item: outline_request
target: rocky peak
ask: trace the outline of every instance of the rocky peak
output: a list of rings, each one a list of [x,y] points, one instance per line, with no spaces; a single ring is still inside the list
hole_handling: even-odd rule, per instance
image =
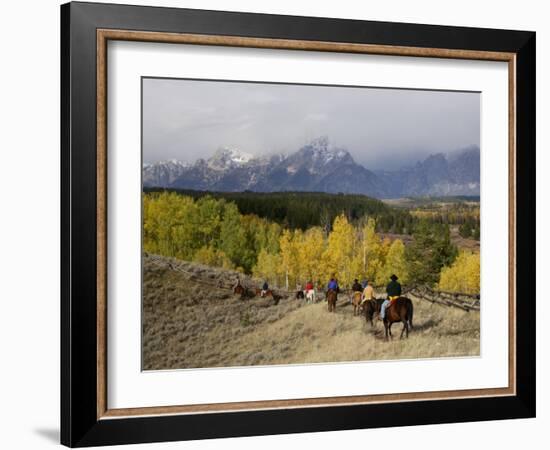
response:
[[[241,166],[249,162],[253,159],[253,156],[237,149],[222,147],[216,151],[214,155],[207,161],[209,167],[215,170],[224,170]]]

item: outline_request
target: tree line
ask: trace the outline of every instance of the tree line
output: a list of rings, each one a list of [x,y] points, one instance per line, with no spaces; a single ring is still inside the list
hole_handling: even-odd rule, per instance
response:
[[[292,228],[253,214],[243,214],[235,202],[212,196],[193,197],[172,192],[155,192],[143,194],[143,245],[144,251],[220,267],[235,269],[268,280],[271,284],[292,289],[309,281],[322,286],[334,273],[343,286],[349,286],[355,278],[373,280],[376,285],[385,285],[392,273],[396,273],[404,284],[412,283],[436,286],[444,281],[446,290],[472,292],[479,289],[479,278],[472,277],[468,259],[468,270],[464,269],[464,258],[452,243],[448,225],[421,220],[414,227],[412,243],[406,246],[401,240],[382,239],[377,230],[377,216],[367,214],[350,219],[349,212],[344,208],[336,214],[329,227],[318,224],[303,229],[299,227]]]
[[[400,207],[391,207],[377,199],[357,194],[335,194],[315,192],[271,192],[267,193],[247,191],[243,192],[215,192],[177,189],[145,188],[146,193],[174,192],[197,199],[205,196],[220,199],[224,199],[235,204],[242,215],[252,214],[278,224],[285,228],[306,230],[315,225],[329,232],[337,215],[344,214],[349,222],[355,222],[365,216],[375,219],[376,231],[383,233],[412,234],[420,222],[425,221],[441,224],[460,225],[459,231],[462,237],[479,240],[479,206],[461,202],[448,205],[442,202],[434,202],[417,206],[411,209]]]
[[[405,234],[410,233],[416,219],[405,209],[391,208],[382,201],[367,196],[355,194],[335,194],[316,192],[271,192],[267,193],[246,191],[242,192],[212,192],[204,191],[152,188],[145,188],[146,193],[174,192],[197,199],[207,196],[213,198],[226,200],[234,203],[243,215],[255,215],[277,223],[285,228],[305,230],[314,226],[320,227],[326,231],[330,231],[335,218],[343,213],[350,222],[354,222],[365,216],[373,217],[376,221],[378,231]]]

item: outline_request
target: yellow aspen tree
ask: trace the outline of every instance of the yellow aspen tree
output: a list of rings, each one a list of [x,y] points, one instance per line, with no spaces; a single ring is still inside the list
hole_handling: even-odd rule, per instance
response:
[[[330,275],[335,274],[341,285],[349,285],[353,279],[353,275],[351,271],[351,261],[353,257],[353,251],[355,243],[355,233],[353,227],[348,221],[345,215],[341,214],[335,218],[332,230],[328,238],[327,247],[323,255],[323,259],[327,269],[329,269]]]
[[[375,280],[377,273],[382,267],[382,256],[381,239],[375,231],[375,219],[369,218],[366,225],[363,227],[362,234],[363,238],[362,243],[364,274],[367,279],[371,280]]]
[[[287,291],[289,288],[289,280],[293,264],[294,254],[293,256],[292,233],[290,230],[285,229],[282,233],[280,239],[279,243],[281,254],[281,259],[282,267],[284,272],[285,280],[285,284]]]
[[[292,281],[291,288],[293,288],[298,285],[303,285],[303,279],[306,277],[305,262],[303,258],[304,254],[304,244],[304,233],[299,229],[293,231],[291,245],[292,249],[293,257],[291,261],[291,277]]]
[[[280,254],[269,253],[266,249],[262,249],[258,256],[257,262],[253,269],[253,275],[264,280],[269,280],[269,283],[278,286],[285,282],[285,274],[282,270],[282,259]]]
[[[234,269],[234,266],[229,258],[225,254],[222,250],[217,250],[211,246],[204,246],[195,253],[193,260],[199,263],[203,264],[217,267],[221,267],[225,269]]]
[[[320,282],[324,274],[322,273],[321,262],[322,256],[325,248],[324,231],[319,227],[314,227],[309,229],[304,233],[302,242],[298,250],[300,265],[302,268],[302,274],[303,278],[300,283],[305,283],[310,280],[317,284]]]
[[[462,251],[450,267],[444,267],[441,271],[439,285],[439,290],[472,294],[478,294],[480,291],[480,257],[479,253],[475,253]]]
[[[143,220],[144,250],[166,256],[171,256],[183,259],[191,260],[194,254],[201,246],[197,239],[193,219],[197,214],[197,208],[192,198],[172,193],[163,193],[144,200],[144,215]]]
[[[405,255],[405,245],[400,239],[396,239],[390,245],[387,252],[383,268],[377,273],[376,284],[381,285],[388,283],[391,275],[394,274],[398,276],[399,280],[402,284],[408,283],[409,277]]]

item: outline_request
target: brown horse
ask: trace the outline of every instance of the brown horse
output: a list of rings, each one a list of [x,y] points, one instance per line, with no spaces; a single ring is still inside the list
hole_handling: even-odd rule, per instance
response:
[[[336,305],[337,299],[337,291],[333,290],[334,289],[329,289],[326,297],[328,305],[328,312],[335,312]]]
[[[255,295],[260,297],[265,298],[269,297],[274,298],[274,294],[273,294],[272,290],[269,289],[264,292],[262,296],[262,289],[258,288],[256,288],[255,291]]]
[[[400,337],[402,339],[405,332],[408,339],[409,329],[413,329],[413,305],[410,299],[406,297],[399,297],[392,302],[385,310],[384,324],[385,330],[385,337],[387,341],[389,337],[393,338],[391,331],[392,324],[396,322],[403,322],[403,328]],[[376,301],[377,307],[376,312],[380,314],[381,302]]]
[[[248,288],[240,284],[239,284],[233,288],[233,294],[235,295],[239,295],[242,301],[243,300],[248,299],[254,297],[254,292],[252,291]]]
[[[362,309],[361,303],[362,297],[362,293],[357,291],[356,291],[352,293],[351,298],[351,302],[354,308],[353,315],[356,316],[359,312],[359,315]]]
[[[380,311],[381,305],[384,301],[384,299],[377,299],[375,298],[370,300],[365,301],[362,306],[365,317],[367,323],[370,323],[371,327],[374,326],[373,320],[374,314]]]
[[[233,289],[233,294],[238,295],[239,295],[242,297],[243,297],[246,291],[244,287],[242,285],[238,284]]]

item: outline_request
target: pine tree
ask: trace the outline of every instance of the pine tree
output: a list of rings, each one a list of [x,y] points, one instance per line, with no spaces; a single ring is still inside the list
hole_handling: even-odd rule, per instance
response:
[[[470,221],[466,220],[464,223],[459,226],[459,232],[460,236],[464,238],[468,238],[471,237],[472,233],[472,227]]]
[[[457,248],[452,243],[450,239],[450,233],[448,225],[430,223],[426,220],[421,220],[415,228],[413,235],[413,242],[407,247],[405,252],[409,267],[409,278],[411,283],[433,285],[438,281],[441,268],[445,266],[450,266],[457,256]]]

